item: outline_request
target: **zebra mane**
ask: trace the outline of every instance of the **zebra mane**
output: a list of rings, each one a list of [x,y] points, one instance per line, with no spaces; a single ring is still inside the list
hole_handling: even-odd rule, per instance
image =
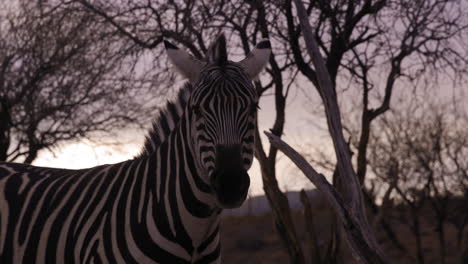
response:
[[[192,91],[193,87],[188,81],[179,91],[175,101],[168,101],[165,107],[160,110],[157,117],[152,121],[152,127],[146,137],[143,150],[138,157],[146,156],[150,154],[155,152],[159,146],[163,143],[178,124],[184,112],[185,107],[188,101],[190,95]]]

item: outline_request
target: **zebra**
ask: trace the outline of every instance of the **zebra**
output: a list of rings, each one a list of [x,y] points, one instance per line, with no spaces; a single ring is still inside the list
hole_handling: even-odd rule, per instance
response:
[[[268,62],[271,51],[270,41],[261,40],[248,56],[240,62],[233,62],[227,59],[226,42],[224,35],[220,35],[209,48],[203,60],[198,60],[168,41],[164,43],[169,60],[188,82],[181,88],[175,102],[168,102],[165,108],[155,120],[146,138],[143,151],[132,159],[117,164],[103,165],[87,169],[73,170],[39,167],[16,163],[0,163],[0,263],[217,263],[221,261],[219,232],[220,214],[223,209],[239,207],[246,198],[250,182],[248,171],[253,161],[258,100],[258,96],[252,82]]]

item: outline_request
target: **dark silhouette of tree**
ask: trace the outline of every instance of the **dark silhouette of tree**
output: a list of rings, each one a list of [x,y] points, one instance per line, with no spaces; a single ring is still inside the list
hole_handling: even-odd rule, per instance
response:
[[[83,8],[73,7],[65,3],[51,1],[49,4],[21,0],[3,4],[0,21],[0,161],[21,161],[30,164],[42,149],[49,149],[61,142],[109,132],[131,125],[142,124],[148,119],[140,102],[151,83],[136,72],[138,59],[131,56],[132,43],[118,34],[98,17],[91,14]]]
[[[306,7],[315,30],[316,38],[322,53],[325,57],[327,68],[334,84],[336,93],[342,96],[342,103],[354,103],[359,112],[358,117],[351,113],[343,115],[345,129],[351,140],[351,146],[356,158],[355,169],[361,184],[365,186],[367,173],[369,140],[372,130],[372,122],[385,114],[391,107],[391,102],[395,89],[403,86],[422,89],[419,84],[425,78],[437,83],[438,78],[448,78],[459,81],[466,80],[468,62],[463,42],[468,25],[462,2],[458,1],[447,2],[434,0],[420,1],[311,1]],[[317,85],[317,74],[308,62],[309,58],[304,52],[304,45],[299,41],[301,30],[290,1],[285,1],[286,5],[289,37],[294,56],[294,60],[302,74]],[[387,235],[401,251],[405,251],[388,223],[383,218],[380,223]],[[374,215],[379,215],[379,208],[375,203],[373,195],[365,189],[365,198]],[[318,161],[331,169],[336,167],[329,161]],[[348,94],[342,95],[345,90]]]
[[[462,208],[452,208],[463,195],[468,187],[467,177],[468,165],[463,155],[468,153],[468,135],[465,130],[468,125],[468,119],[459,116],[451,105],[443,107],[428,103],[422,105],[413,101],[411,105],[404,107],[402,112],[393,111],[376,123],[377,130],[371,136],[369,165],[380,183],[393,187],[393,199],[402,204],[399,221],[403,224],[409,226],[416,242],[416,252],[415,256],[419,263],[425,263],[423,248],[423,222],[433,227],[436,233],[439,246],[439,263],[445,263],[447,254],[446,225],[450,218],[463,219],[466,215]],[[427,217],[429,208],[429,213],[431,221]],[[454,221],[455,228],[458,222]]]

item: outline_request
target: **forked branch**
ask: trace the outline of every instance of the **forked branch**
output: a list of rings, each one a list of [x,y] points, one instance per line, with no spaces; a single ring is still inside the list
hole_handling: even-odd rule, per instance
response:
[[[328,182],[324,176],[316,171],[300,154],[280,138],[268,132],[263,132],[268,136],[270,143],[284,153],[322,193],[331,206],[338,217],[344,228],[349,243],[350,241],[350,248],[354,256],[358,257],[357,261],[364,263],[389,263],[379,248],[377,244],[369,241],[368,233],[364,229],[364,224],[359,218],[360,211],[353,210],[349,205],[349,202],[345,201],[332,185]]]

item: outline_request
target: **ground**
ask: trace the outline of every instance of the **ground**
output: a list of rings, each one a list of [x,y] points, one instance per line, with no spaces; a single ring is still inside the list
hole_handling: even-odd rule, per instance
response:
[[[260,215],[225,216],[222,223],[221,230],[222,252],[223,263],[253,263],[257,264],[270,263],[289,263],[287,254],[279,239],[274,227],[271,213],[267,213]],[[417,264],[415,249],[415,241],[413,236],[410,231],[408,226],[393,222],[392,225],[396,230],[401,241],[413,257],[405,257],[389,243],[382,232],[377,232],[377,236],[385,252],[391,259],[393,263],[402,263]],[[427,221],[423,221],[422,235],[425,264],[437,264],[441,263],[439,257],[437,234]],[[448,250],[447,255],[446,264],[459,264],[463,263],[459,250],[455,250],[456,238],[455,228],[449,222],[445,226],[447,230],[446,240]],[[326,236],[329,231],[328,223],[331,221],[331,214],[326,210],[316,212],[316,229],[320,236]],[[295,210],[293,216],[300,239],[304,243],[306,237],[304,230],[304,218],[301,210]],[[465,228],[463,249],[468,249],[468,228]]]

